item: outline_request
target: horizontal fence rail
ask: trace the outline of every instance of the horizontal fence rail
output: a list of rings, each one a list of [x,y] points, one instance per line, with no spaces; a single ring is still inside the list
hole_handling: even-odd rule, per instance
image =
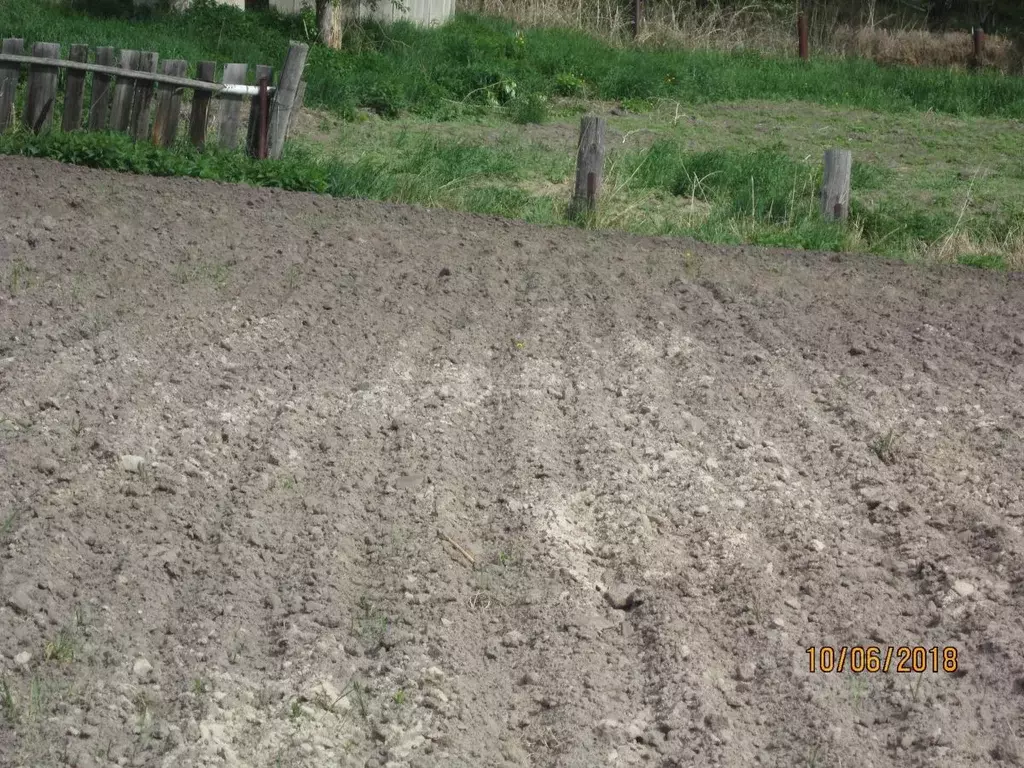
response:
[[[135,80],[148,81],[184,88],[207,91],[217,95],[230,95],[255,96],[259,94],[259,86],[217,83],[133,69],[131,78]],[[9,62],[21,64],[40,65],[120,76],[124,75],[125,70],[121,68],[77,61],[0,53],[0,62]],[[271,86],[268,91],[272,93],[277,89]]]
[[[242,117],[249,118],[243,144],[250,155],[259,158],[280,158],[286,135],[299,109],[305,83],[301,79],[309,46],[293,42],[281,72],[278,86],[274,84],[274,69],[266,64],[253,68],[256,84],[248,84],[249,68],[245,63],[225,63],[218,83],[216,62],[198,62],[194,78],[185,76],[189,65],[183,59],[159,61],[157,52],[122,50],[116,55],[112,47],[95,47],[94,63],[89,61],[90,47],[78,44],[69,46],[68,58],[62,58],[60,44],[35,42],[30,56],[22,39],[6,38],[0,45],[0,134],[13,128],[20,103],[22,128],[35,133],[58,129],[68,132],[81,130],[121,132],[166,148],[174,144],[182,117],[189,121],[188,140],[199,150],[206,146],[210,118],[216,117],[217,146],[231,150],[239,146]],[[184,91],[191,91],[190,109],[182,105]],[[62,115],[57,123],[55,113],[62,102]]]

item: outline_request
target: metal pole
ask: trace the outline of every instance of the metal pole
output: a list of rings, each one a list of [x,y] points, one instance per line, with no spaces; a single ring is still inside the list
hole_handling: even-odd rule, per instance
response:
[[[808,29],[807,21],[805,16],[802,11],[798,16],[799,57],[805,61],[809,60]]]
[[[266,159],[268,155],[268,125],[269,113],[268,78],[262,77],[259,83],[259,115],[258,138],[258,159]]]

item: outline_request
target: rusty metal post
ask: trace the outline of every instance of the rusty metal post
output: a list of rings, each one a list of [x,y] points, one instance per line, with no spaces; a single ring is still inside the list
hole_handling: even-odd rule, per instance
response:
[[[984,30],[980,25],[973,28],[973,53],[972,66],[977,67],[981,67],[983,45],[985,37]]]
[[[802,11],[798,16],[798,25],[799,53],[801,60],[807,61],[809,58],[808,31],[808,26],[806,18]]]
[[[258,138],[258,159],[266,159],[268,155],[268,131],[269,109],[268,78],[262,77],[259,82],[259,115]]]

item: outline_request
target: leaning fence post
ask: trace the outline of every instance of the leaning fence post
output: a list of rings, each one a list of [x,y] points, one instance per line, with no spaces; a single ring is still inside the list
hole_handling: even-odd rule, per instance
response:
[[[808,25],[807,20],[803,12],[798,13],[798,30],[799,52],[800,59],[805,61],[809,60]]]
[[[824,177],[821,196],[822,215],[826,221],[837,221],[846,220],[849,214],[852,161],[852,155],[849,150],[830,149],[825,152],[824,159]]]
[[[306,80],[301,80],[298,87],[295,98],[289,123],[288,130],[290,132],[296,124],[298,116],[303,105],[306,84]]]
[[[276,160],[281,157],[299,84],[301,80],[308,52],[308,45],[293,42],[286,57],[272,103],[269,130],[269,157]]]
[[[574,193],[570,206],[569,215],[571,219],[577,219],[582,216],[593,214],[596,210],[597,199],[601,184],[604,154],[605,119],[594,115],[584,115],[581,120]]]

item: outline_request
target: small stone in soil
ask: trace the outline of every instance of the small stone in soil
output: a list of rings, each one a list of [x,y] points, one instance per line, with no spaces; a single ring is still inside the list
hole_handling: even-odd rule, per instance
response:
[[[620,610],[629,610],[644,602],[639,592],[636,588],[630,585],[619,583],[608,588],[604,595],[608,603],[614,608]]]

